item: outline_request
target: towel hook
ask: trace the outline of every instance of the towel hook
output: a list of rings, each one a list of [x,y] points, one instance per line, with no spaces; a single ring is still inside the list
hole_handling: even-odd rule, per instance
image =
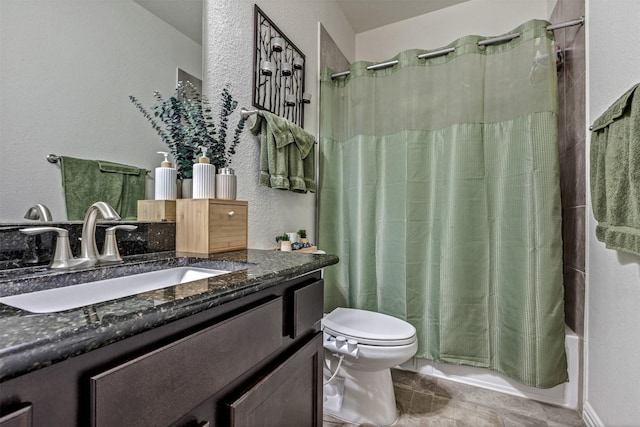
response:
[[[243,107],[241,107],[240,112],[242,118],[246,120],[250,116],[259,112],[256,108],[256,110],[248,110],[247,108]]]

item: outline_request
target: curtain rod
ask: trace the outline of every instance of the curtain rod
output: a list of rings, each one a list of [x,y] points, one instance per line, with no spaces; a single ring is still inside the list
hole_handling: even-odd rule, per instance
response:
[[[478,42],[478,46],[484,46],[511,40],[520,36],[519,32],[485,39]],[[546,30],[551,31],[563,28],[580,25],[584,25],[585,20],[584,16],[580,17],[580,18],[560,23],[547,26]],[[418,59],[427,59],[446,55],[455,51],[455,48],[447,48],[419,55],[418,54]],[[366,70],[374,70],[381,69],[393,66],[397,64],[399,60],[393,60],[368,66]],[[331,78],[333,79],[350,75],[350,70],[331,74]]]

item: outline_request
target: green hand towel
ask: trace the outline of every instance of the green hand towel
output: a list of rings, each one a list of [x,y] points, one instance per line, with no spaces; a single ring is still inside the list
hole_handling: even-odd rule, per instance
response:
[[[294,141],[289,129],[289,124],[287,120],[274,114],[267,112],[263,112],[258,114],[266,119],[268,131],[272,133],[276,144],[276,148],[283,148]]]
[[[295,165],[290,166],[292,171],[296,165],[298,166],[295,170],[295,185],[292,181],[292,191],[301,192],[303,193],[316,191],[315,176],[315,140],[314,136],[305,131],[301,128],[293,123],[289,123],[289,129],[293,137],[300,159],[294,156],[290,157],[290,164],[292,158],[295,158]]]
[[[254,135],[260,135],[260,177],[259,181],[261,185],[278,189],[288,190],[290,188],[288,176],[288,151],[277,148],[276,138],[273,132],[270,131],[267,117],[259,113],[256,117],[256,121],[250,130]]]
[[[271,113],[264,111],[259,111],[256,117],[256,121],[250,130],[254,135],[260,135],[261,141],[260,172],[260,184],[274,188],[305,193],[309,191],[315,192],[315,173],[314,140],[313,136],[287,120]]]
[[[145,199],[146,169],[110,162],[80,159],[64,156],[60,158],[62,178],[68,220],[82,220],[88,207],[99,200],[109,203],[119,214],[123,220],[135,220],[137,213],[137,200]]]
[[[590,159],[590,187],[593,212],[598,224],[596,228],[596,237],[610,248],[640,255],[640,167],[640,94],[639,83],[622,96],[593,123],[592,129]]]

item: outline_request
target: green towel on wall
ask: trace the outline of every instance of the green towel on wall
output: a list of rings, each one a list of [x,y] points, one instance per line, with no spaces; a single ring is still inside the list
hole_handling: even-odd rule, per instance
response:
[[[265,111],[259,111],[256,117],[256,121],[250,130],[253,134],[261,136],[260,175],[260,184],[269,187],[303,193],[316,191],[315,174],[315,151],[314,146],[315,138],[298,126],[281,117]]]
[[[640,255],[640,88],[639,83],[628,91],[601,115],[592,125],[590,160],[590,186],[593,212],[598,224],[596,228],[596,235],[599,240],[605,243],[608,248],[629,252]]]
[[[137,200],[145,199],[146,177],[146,170],[137,167],[104,161],[88,160],[64,156],[60,158],[62,178],[68,220],[82,220],[88,207],[99,200],[109,203],[119,214],[123,220],[135,220],[137,216]]]

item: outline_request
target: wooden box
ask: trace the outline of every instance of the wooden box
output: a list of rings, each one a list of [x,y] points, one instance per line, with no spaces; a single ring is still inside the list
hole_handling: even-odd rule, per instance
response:
[[[178,199],[176,207],[176,252],[182,252],[198,254],[208,254],[243,249],[247,249],[248,209],[248,202],[244,201],[215,199]]]
[[[150,221],[154,222],[161,221],[176,221],[176,200],[138,200],[137,207],[137,221]]]

